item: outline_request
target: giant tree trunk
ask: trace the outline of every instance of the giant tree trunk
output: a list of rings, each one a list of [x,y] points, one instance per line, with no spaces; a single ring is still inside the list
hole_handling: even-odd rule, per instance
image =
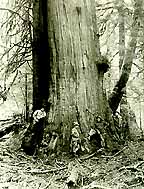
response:
[[[102,87],[105,64],[103,66],[100,57],[100,51],[96,18],[95,1],[91,0],[86,1],[84,0],[79,1],[75,0],[70,1],[68,0],[49,0],[49,29],[48,31],[50,35],[52,51],[53,55],[52,54],[51,70],[52,82],[50,96],[48,100],[51,104],[48,121],[49,123],[48,127],[49,131],[54,130],[59,136],[59,141],[64,150],[68,150],[70,145],[70,135],[75,122],[77,121],[81,136],[85,136],[89,132],[91,128],[95,129],[97,128],[103,136],[107,144],[111,149],[113,146],[113,141],[112,132],[109,131],[109,135],[106,130],[108,126],[104,126],[103,123],[96,125],[95,117],[99,116],[104,120],[110,122],[110,115],[111,113],[103,93],[103,85]]]
[[[47,121],[48,123],[45,128],[45,132],[48,137],[46,140],[49,144],[48,146],[49,150],[54,150],[58,151],[61,150],[68,151],[70,150],[73,127],[77,133],[78,131],[78,138],[80,143],[85,147],[85,139],[91,129],[97,131],[100,141],[97,141],[98,146],[103,141],[103,145],[111,150],[115,144],[115,132],[109,106],[103,91],[103,77],[107,67],[107,63],[103,63],[100,53],[99,41],[96,20],[95,0],[83,0],[79,1],[75,0],[48,0],[47,3],[48,10],[47,15],[43,15],[43,19],[47,18],[48,34],[45,32],[40,33],[36,30],[34,33],[34,52],[33,54],[35,63],[34,66],[34,110],[41,108],[42,103],[47,99],[48,104],[50,105]],[[41,10],[38,6],[42,6],[42,4],[37,2],[35,6],[37,13],[34,13],[34,25],[35,27],[40,29],[43,24],[43,20],[38,21]],[[28,143],[25,139],[23,147],[26,152],[30,150],[32,142]],[[50,47],[51,54],[49,53],[49,58],[45,52],[45,46],[48,50],[47,39],[46,41],[48,35],[48,43]],[[37,137],[36,132],[39,132],[36,126],[41,127],[37,125],[31,128],[31,132]],[[50,74],[52,82],[45,81],[45,76]],[[31,137],[28,141],[32,141],[35,137]],[[39,23],[35,23],[36,19]],[[40,102],[36,100],[40,98]],[[34,154],[33,150],[30,154]],[[50,68],[49,65],[48,59],[50,62]],[[42,53],[40,49],[44,50]],[[36,146],[36,140],[34,145]]]

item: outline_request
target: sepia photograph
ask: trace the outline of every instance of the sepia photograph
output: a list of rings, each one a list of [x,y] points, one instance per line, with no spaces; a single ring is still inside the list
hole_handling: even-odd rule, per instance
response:
[[[144,189],[144,54],[144,0],[0,0],[0,189]]]

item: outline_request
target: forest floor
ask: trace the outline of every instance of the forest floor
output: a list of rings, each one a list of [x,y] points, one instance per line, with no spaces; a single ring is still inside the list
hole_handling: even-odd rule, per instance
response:
[[[93,154],[80,157],[71,158],[63,154],[63,157],[52,157],[44,159],[40,159],[25,155],[22,151],[18,150],[19,151],[14,150],[11,146],[12,138],[12,132],[10,135],[6,136],[0,140],[0,189],[66,189],[71,188],[88,189],[140,189],[144,188],[144,141],[134,142],[130,142],[125,146],[118,152],[112,155],[104,153],[100,155]],[[72,184],[68,180],[70,177],[76,186],[72,187]],[[78,182],[74,179],[78,176]]]

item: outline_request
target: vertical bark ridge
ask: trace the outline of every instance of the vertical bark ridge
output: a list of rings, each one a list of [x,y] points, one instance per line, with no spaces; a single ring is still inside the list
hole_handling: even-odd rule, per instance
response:
[[[99,80],[99,74],[96,63],[99,58],[100,54],[98,34],[96,23],[95,1],[85,0],[79,0],[81,1],[73,0],[72,1],[66,0],[50,0],[51,4],[51,8],[50,12],[51,16],[50,20],[48,20],[50,28],[49,27],[49,32],[53,33],[53,36],[51,33],[51,43],[53,55],[51,66],[52,72],[52,82],[51,91],[53,91],[49,99],[52,103],[49,115],[49,123],[54,123],[52,127],[53,127],[56,131],[61,124],[61,130],[63,141],[65,140],[65,146],[69,139],[71,130],[73,126],[74,122],[78,122],[80,127],[81,132],[88,133],[90,127],[94,127],[94,118],[86,111],[88,110],[94,114],[98,112],[104,116],[105,111],[103,110],[105,107],[105,100],[103,96],[102,81],[103,80]],[[57,86],[59,89],[59,99],[57,96]],[[59,77],[57,75],[59,71]],[[56,54],[58,55],[56,59]]]

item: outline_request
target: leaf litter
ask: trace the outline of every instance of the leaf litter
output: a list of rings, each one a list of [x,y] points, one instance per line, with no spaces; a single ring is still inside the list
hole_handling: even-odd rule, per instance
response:
[[[64,189],[73,188],[86,189],[144,189],[144,141],[132,141],[127,143],[118,153],[112,154],[107,152],[93,153],[94,154],[73,157],[66,154],[59,156],[48,156],[42,159],[34,157],[28,156],[21,151],[20,149],[18,150],[11,145],[14,142],[16,145],[15,138],[13,141],[13,134],[9,134],[9,136],[0,141],[0,189]]]

